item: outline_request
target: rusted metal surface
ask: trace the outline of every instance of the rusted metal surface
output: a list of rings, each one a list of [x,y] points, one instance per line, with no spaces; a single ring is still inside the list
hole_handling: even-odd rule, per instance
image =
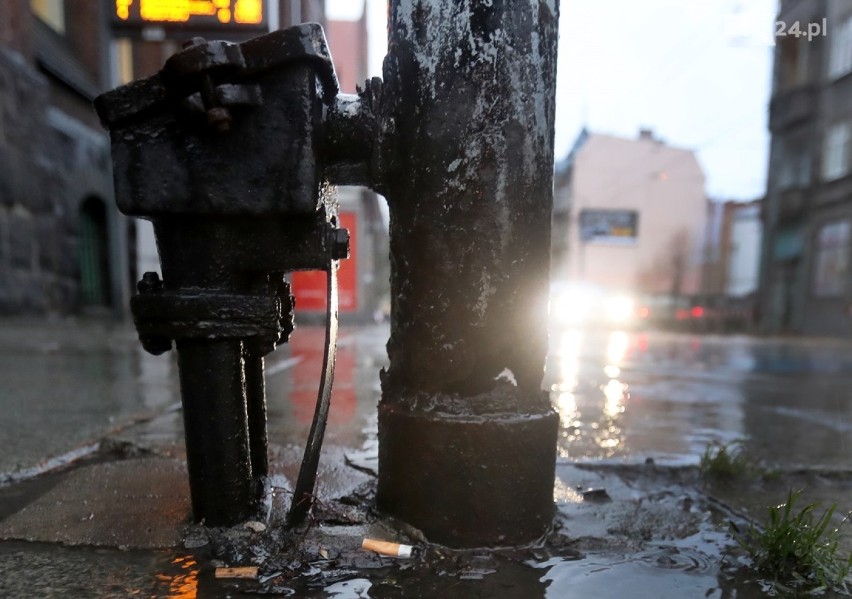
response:
[[[250,456],[245,388],[245,374],[242,368],[242,346],[240,340],[204,341],[189,339],[177,343],[186,448],[193,512],[195,519],[215,526],[239,522],[250,517],[256,509],[260,489],[255,487]]]
[[[540,387],[547,344],[546,323],[552,193],[554,96],[558,0],[522,0],[514,3],[443,0],[396,0],[391,3],[390,41],[383,82],[374,78],[355,96],[340,95],[320,27],[303,26],[240,44],[194,42],[167,63],[161,74],[110,93],[97,104],[102,118],[111,129],[119,206],[127,213],[154,220],[164,279],[145,278],[133,303],[141,338],[149,351],[166,351],[176,338],[181,361],[190,476],[195,516],[212,524],[235,522],[251,509],[266,471],[262,356],[289,335],[291,299],[279,283],[282,271],[325,268],[333,289],[335,261],[347,255],[348,235],[335,227],[334,208],[323,183],[368,185],[387,196],[391,215],[391,335],[379,409],[380,466],[378,507],[422,529],[431,540],[455,546],[504,545],[530,542],[545,533],[552,518],[557,417]],[[310,503],[334,363],[333,353],[326,359],[317,411],[289,521],[296,525]],[[336,334],[336,303],[330,297],[328,345]],[[216,478],[226,486],[214,498]]]
[[[388,370],[383,373],[379,423],[380,456],[378,506],[422,529],[431,540],[461,546],[512,544],[532,541],[550,526],[557,418],[540,387],[547,344],[546,326],[552,193],[554,95],[558,11],[557,0],[524,0],[512,3],[436,0],[398,0],[391,2],[388,56],[384,62],[383,113],[393,134],[382,142],[381,185],[391,209],[392,312]]]
[[[321,176],[313,140],[322,116],[323,102],[332,102],[339,89],[320,25],[304,25],[257,38],[241,44],[210,42],[188,48],[169,59],[160,73],[109,92],[96,100],[96,108],[112,134],[117,202],[121,210],[129,215],[150,217],[162,214],[301,214],[310,215],[317,209]],[[222,131],[223,108],[230,114],[227,131]]]
[[[392,211],[391,246],[394,323],[388,348],[391,365],[384,379],[388,392],[396,388],[472,395],[493,388],[495,377],[506,368],[512,370],[520,389],[530,396],[538,394],[547,342],[546,319],[550,237],[557,1],[496,2],[399,0],[391,3],[389,54],[386,60],[384,97],[394,104],[387,109],[396,126],[383,181]]]
[[[349,233],[336,227],[336,203],[325,184],[314,140],[320,133],[324,105],[333,102],[338,87],[320,26],[307,24],[238,44],[194,40],[169,60],[158,74],[101,96],[95,104],[111,134],[117,201],[123,212],[153,220],[163,277],[146,272],[131,305],[142,345],[152,353],[163,353],[177,344],[193,517],[210,525],[231,525],[256,514],[268,467],[263,357],[292,333],[293,300],[282,273],[305,269],[336,271],[337,260],[348,256]],[[304,480],[300,494],[311,496],[324,424],[318,425],[306,452]],[[320,393],[327,414],[335,355],[332,336]],[[336,301],[329,304],[329,329],[337,331]]]

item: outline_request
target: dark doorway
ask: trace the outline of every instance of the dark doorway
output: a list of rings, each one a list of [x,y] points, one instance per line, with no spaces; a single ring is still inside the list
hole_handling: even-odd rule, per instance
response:
[[[81,302],[84,307],[91,306],[110,306],[110,285],[109,250],[106,206],[100,198],[90,197],[83,202],[80,208],[78,249],[79,251]]]

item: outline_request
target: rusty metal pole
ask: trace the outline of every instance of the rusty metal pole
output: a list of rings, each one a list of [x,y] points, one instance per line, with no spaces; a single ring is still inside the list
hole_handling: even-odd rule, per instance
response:
[[[544,535],[552,522],[557,418],[541,386],[547,343],[546,323],[552,195],[553,139],[558,0],[395,0],[390,3],[389,50],[384,67],[383,107],[385,140],[380,188],[390,203],[392,319],[388,352],[391,366],[382,375],[382,397],[379,408],[379,461],[378,506],[421,529],[431,541],[454,546],[489,546],[528,543]]]

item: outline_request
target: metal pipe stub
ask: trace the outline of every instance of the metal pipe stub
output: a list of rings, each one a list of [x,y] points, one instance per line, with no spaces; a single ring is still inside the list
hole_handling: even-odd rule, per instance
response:
[[[415,526],[431,541],[455,547],[511,546],[529,543],[542,537],[550,529],[554,512],[553,483],[558,416],[544,406],[519,405],[517,392],[507,385],[478,398],[467,398],[463,401],[425,395],[400,401],[381,401],[379,408],[379,452],[380,474],[377,495],[378,508]],[[483,400],[491,405],[476,405]],[[495,405],[495,397],[502,405]]]

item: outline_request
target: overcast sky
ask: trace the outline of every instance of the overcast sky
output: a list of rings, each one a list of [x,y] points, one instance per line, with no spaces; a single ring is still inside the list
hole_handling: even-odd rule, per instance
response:
[[[583,125],[596,132],[633,138],[641,127],[649,127],[669,144],[696,150],[707,177],[707,194],[714,199],[754,199],[764,193],[768,152],[767,109],[771,81],[773,24],[777,0],[561,0],[555,152],[558,160],[565,156]],[[386,50],[386,0],[366,0],[371,38],[371,75],[381,75],[381,60]],[[358,18],[359,0],[327,0],[328,18]]]

